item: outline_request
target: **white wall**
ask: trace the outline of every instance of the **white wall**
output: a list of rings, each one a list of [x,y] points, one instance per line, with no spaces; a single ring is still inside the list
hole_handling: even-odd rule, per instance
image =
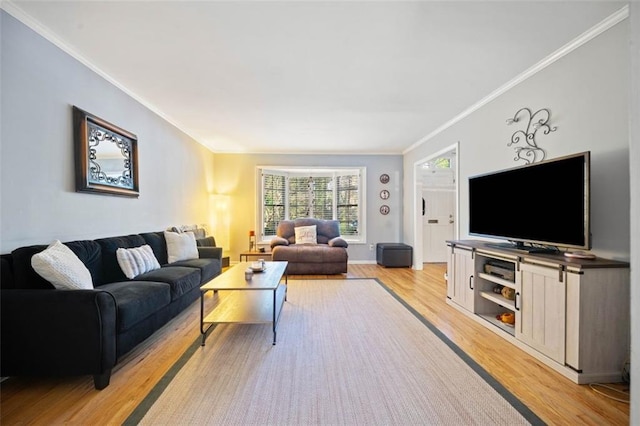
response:
[[[460,238],[468,237],[468,187],[467,180],[469,176],[524,164],[513,161],[515,151],[506,145],[517,127],[506,125],[506,120],[523,106],[535,110],[548,107],[551,111],[550,125],[557,126],[557,131],[538,137],[538,145],[547,151],[547,159],[583,151],[591,151],[592,216],[593,252],[604,257],[628,260],[630,249],[629,226],[629,155],[628,112],[629,80],[628,24],[625,20],[560,59],[405,155],[404,160],[405,207],[413,204],[411,188],[414,180],[414,162],[459,141],[460,215]],[[413,238],[412,211],[407,207],[404,216],[404,238],[410,245]]]
[[[366,206],[367,224],[367,244],[349,244],[349,261],[375,262],[375,251],[370,251],[369,245],[381,242],[401,242],[402,218],[402,157],[398,155],[394,156],[372,155],[295,155],[261,154],[216,154],[214,161],[215,192],[231,196],[231,247],[226,248],[230,251],[232,261],[237,261],[239,252],[248,250],[248,231],[256,228],[257,206],[256,167],[268,165],[274,166],[353,167],[366,167],[367,179],[367,202]],[[380,199],[379,194],[382,189],[388,189],[392,195],[384,202]],[[378,213],[381,204],[390,205],[390,213],[385,216]],[[391,177],[389,184],[384,185],[380,183],[379,178],[384,172]]]
[[[631,64],[631,97],[629,119],[630,117],[630,152],[631,196],[631,316],[631,339],[632,343],[631,356],[631,406],[630,425],[640,425],[640,304],[640,223],[638,219],[640,215],[640,2],[631,2],[630,6]]]
[[[208,193],[212,186],[213,154],[139,103],[3,11],[1,15],[1,159],[0,252],[5,253],[22,245],[50,243],[54,238],[65,241],[161,230],[176,224],[208,222]],[[72,104],[138,135],[140,197],[136,199],[75,192],[72,123]]]

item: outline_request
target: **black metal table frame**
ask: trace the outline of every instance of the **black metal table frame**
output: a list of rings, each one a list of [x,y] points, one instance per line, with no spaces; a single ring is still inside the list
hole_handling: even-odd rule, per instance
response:
[[[277,314],[276,315],[277,305],[277,292],[280,288],[280,282],[278,285],[273,291],[273,315],[272,320],[273,340],[272,345],[276,345],[277,333],[277,327],[284,305],[287,300],[288,282],[288,276],[285,271],[285,290],[284,299]],[[206,289],[208,290],[201,291],[200,300],[200,330],[202,337],[201,346],[205,346],[205,343],[208,331],[220,323],[216,323],[210,324],[205,330],[204,325],[204,297],[207,292],[214,291],[214,295],[219,290]],[[271,291],[268,289],[261,289],[259,290],[229,290],[232,291]]]

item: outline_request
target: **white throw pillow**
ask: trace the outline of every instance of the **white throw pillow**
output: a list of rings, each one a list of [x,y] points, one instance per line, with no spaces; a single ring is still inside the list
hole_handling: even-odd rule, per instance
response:
[[[31,265],[36,272],[45,279],[53,284],[56,289],[66,290],[79,289],[93,289],[93,285],[91,275],[87,268],[72,250],[58,240],[56,240],[43,251],[32,256],[31,261]]]
[[[199,257],[195,237],[193,232],[185,232],[180,234],[172,232],[166,231],[164,233],[167,245],[168,263],[172,263],[183,260],[196,259]]]
[[[150,245],[144,245],[139,247],[126,249],[124,248],[117,248],[116,253],[117,261],[126,277],[132,279],[141,274],[160,268],[160,265],[155,256]]]
[[[313,245],[317,244],[317,234],[316,225],[311,225],[309,226],[302,226],[294,228],[295,234],[295,244],[309,244]]]

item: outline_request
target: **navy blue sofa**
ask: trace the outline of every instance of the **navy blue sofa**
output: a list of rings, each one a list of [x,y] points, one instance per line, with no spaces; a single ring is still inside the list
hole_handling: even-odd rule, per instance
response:
[[[95,389],[104,389],[109,383],[112,369],[120,358],[199,298],[200,286],[221,273],[222,248],[216,247],[212,237],[207,237],[206,242],[198,244],[199,258],[167,264],[168,259],[165,237],[163,231],[65,243],[80,259],[91,273],[95,289],[85,290],[57,290],[31,268],[31,257],[48,246],[42,245],[22,247],[0,257],[0,301],[1,305],[0,376],[56,376],[93,375]],[[131,280],[125,277],[117,261],[116,249],[137,247],[149,244],[162,267],[138,276]]]

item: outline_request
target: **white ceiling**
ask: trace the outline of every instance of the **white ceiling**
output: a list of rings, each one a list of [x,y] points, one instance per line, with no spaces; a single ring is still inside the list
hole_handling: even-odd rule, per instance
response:
[[[371,1],[279,1],[37,1],[5,1],[4,8],[95,69],[214,152],[295,153],[356,153],[399,154],[411,146],[624,6],[627,2],[601,1],[469,1]]]

